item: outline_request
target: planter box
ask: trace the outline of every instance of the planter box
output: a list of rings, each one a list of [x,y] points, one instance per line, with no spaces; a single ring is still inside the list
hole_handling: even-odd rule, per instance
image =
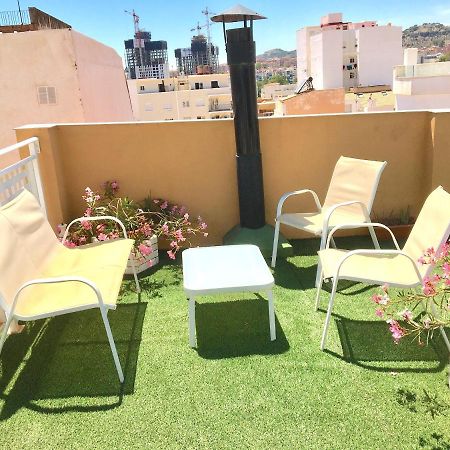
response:
[[[158,264],[159,260],[158,251],[158,242],[156,236],[152,236],[152,237],[143,243],[148,246],[153,250],[147,255],[142,255],[139,253],[137,257],[131,252],[130,257],[126,267],[125,274],[133,274],[131,262],[131,258],[134,260],[137,273],[140,273]]]
[[[406,225],[393,225],[389,227],[393,233],[397,240],[406,240],[410,234],[413,224]],[[392,240],[392,239],[388,231],[381,228],[375,228],[377,237],[380,241]]]

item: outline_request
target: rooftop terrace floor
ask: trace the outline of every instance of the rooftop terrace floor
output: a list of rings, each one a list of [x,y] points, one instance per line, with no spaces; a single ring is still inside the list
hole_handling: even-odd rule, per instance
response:
[[[326,352],[318,350],[328,296],[324,292],[320,312],[314,312],[314,305],[317,240],[294,241],[294,256],[278,262],[274,272],[277,340],[270,343],[266,300],[252,294],[234,294],[200,299],[197,310],[198,352],[188,346],[187,302],[183,293],[181,263],[165,260],[142,278],[143,292],[138,300],[132,281],[125,281],[117,310],[110,313],[111,325],[125,373],[125,385],[120,387],[98,310],[88,311],[33,323],[21,334],[8,338],[1,356],[0,448],[334,448],[450,448],[449,410],[450,396],[446,383],[448,357],[439,337],[424,349],[406,341],[394,346],[385,322],[376,319],[370,297],[375,288],[359,284],[343,283],[337,297]],[[338,246],[357,247],[370,245],[365,238],[338,239]]]

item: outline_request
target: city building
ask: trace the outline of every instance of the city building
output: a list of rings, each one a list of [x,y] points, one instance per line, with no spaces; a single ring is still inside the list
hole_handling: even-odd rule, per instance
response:
[[[23,10],[21,20],[28,23],[14,25],[13,15],[7,16],[0,14],[0,71],[1,75],[0,148],[16,142],[14,128],[30,123],[69,122],[127,121],[134,120],[121,58],[113,49],[74,30],[68,25],[41,12],[35,14],[31,8],[28,16]],[[38,17],[40,22],[33,22],[27,17]],[[5,32],[7,26],[10,32]],[[39,27],[38,23],[45,24]]]
[[[178,120],[215,119],[233,117],[232,106],[230,80],[229,74],[209,74],[207,75],[192,75],[161,79],[128,80],[129,90],[135,118],[142,121]]]
[[[219,51],[218,47],[207,41],[206,36],[199,34],[191,38],[191,46],[187,48],[181,48],[175,49],[175,56],[178,73],[182,75],[208,74],[219,73],[219,61],[218,59]]]
[[[151,32],[138,30],[135,34],[133,39],[125,40],[125,54],[128,77],[132,79],[161,78],[165,78],[169,76],[169,67],[167,49],[167,42],[162,40],[156,41],[151,41]]]
[[[261,88],[261,98],[266,99],[270,99],[274,100],[294,94],[298,88],[296,84],[288,84],[272,83],[268,83]]]
[[[438,62],[436,63],[430,63],[398,66],[394,69],[393,92],[395,96],[395,110],[401,110],[446,109],[450,108],[450,62]]]
[[[374,21],[368,21],[355,23],[342,21],[342,13],[333,13],[322,17],[320,25],[307,27],[297,31],[297,76],[299,84],[311,75],[315,89],[349,88],[359,86],[391,85],[393,67],[402,63],[403,59],[402,40],[402,27],[389,25],[380,26]]]

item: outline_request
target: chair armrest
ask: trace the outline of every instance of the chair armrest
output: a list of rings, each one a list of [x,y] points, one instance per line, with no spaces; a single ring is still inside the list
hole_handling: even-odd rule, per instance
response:
[[[422,284],[422,277],[418,269],[416,264],[412,258],[408,255],[400,250],[376,250],[368,249],[366,250],[354,250],[350,251],[343,256],[339,262],[336,272],[335,276],[335,280],[338,278],[340,270],[342,266],[347,260],[353,256],[358,255],[376,255],[380,256],[387,255],[385,256],[392,255],[397,255],[405,257],[410,261],[415,271],[418,278],[418,282]]]
[[[277,210],[276,218],[278,219],[281,214],[282,207],[285,201],[290,197],[295,195],[299,195],[303,194],[308,193],[312,195],[316,205],[318,212],[320,212],[322,208],[318,197],[316,193],[313,191],[309,189],[302,189],[304,190],[300,190],[289,192],[283,195],[280,199],[278,203]]]
[[[62,239],[62,243],[64,244],[67,238],[68,232],[69,232],[69,228],[74,224],[80,222],[91,221],[106,220],[110,220],[115,222],[119,224],[123,232],[125,240],[126,239],[128,238],[126,230],[124,225],[122,221],[117,218],[113,216],[90,216],[88,217],[83,217],[77,218],[71,221],[67,227],[65,231],[64,235]]]
[[[326,214],[324,215],[323,224],[323,231],[328,231],[329,221],[333,213],[339,208],[355,204],[357,204],[361,207],[363,215],[365,216],[365,221],[366,219],[369,223],[370,221],[370,216],[368,210],[366,206],[363,202],[359,201],[348,201],[336,204],[335,204],[327,210]]]
[[[69,282],[78,282],[86,285],[90,287],[95,293],[97,297],[100,307],[104,309],[104,304],[103,299],[101,293],[97,287],[93,282],[88,279],[83,277],[69,276],[64,276],[60,277],[54,277],[35,279],[26,282],[18,289],[16,293],[9,313],[13,314],[14,310],[19,299],[20,293],[28,287],[34,285],[49,284]]]
[[[377,228],[382,228],[387,230],[390,234],[397,251],[401,251],[399,245],[392,231],[385,225],[380,223],[364,222],[354,223],[341,224],[336,226],[332,229],[328,235],[328,237],[325,248],[329,248],[329,247],[333,234],[340,229],[368,228],[370,227]]]

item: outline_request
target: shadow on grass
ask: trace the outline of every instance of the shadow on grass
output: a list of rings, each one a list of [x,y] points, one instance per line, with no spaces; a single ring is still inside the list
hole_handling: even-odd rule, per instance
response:
[[[446,439],[444,435],[440,433],[433,432],[428,436],[423,436],[419,437],[419,447],[429,450],[450,450],[450,441]]]
[[[27,325],[26,333],[8,337],[1,355],[2,375],[0,381],[1,397],[4,402],[0,415],[0,420],[6,420],[22,407],[45,413],[62,413],[70,411],[85,412],[108,410],[120,405],[124,396],[134,392],[135,377],[143,323],[147,304],[143,302],[117,305],[117,311],[111,311],[108,315],[125,378],[124,384],[120,384],[99,310],[95,309],[34,322]],[[50,408],[34,402],[47,399],[68,399],[77,397],[113,397],[105,402],[82,406],[68,401],[60,408]]]
[[[138,275],[140,286],[143,294],[145,294],[150,298],[162,298],[164,290],[168,287],[178,285],[182,282],[182,272],[179,261],[172,261],[167,257],[162,257],[160,263],[156,266],[148,269]],[[133,275],[125,275],[125,281],[122,285],[121,293],[125,295],[136,295],[136,289]],[[164,267],[164,275],[162,278],[158,278],[158,272]]]
[[[276,333],[277,339],[270,342],[268,308],[268,302],[262,298],[233,301],[196,304],[197,349],[198,354],[205,359],[220,359],[251,355],[272,355],[284,353],[290,348],[288,342],[280,324],[276,318]]]
[[[341,343],[343,354],[341,355],[329,350],[324,351],[338,358],[367,369],[382,372],[402,372],[433,373],[443,371],[448,361],[448,353],[443,340],[437,333],[427,346],[421,347],[409,337],[403,338],[398,344],[394,344],[386,323],[381,321],[365,321],[351,320],[338,315],[334,315],[336,325]],[[413,362],[430,362],[436,364],[426,367],[419,367]],[[405,367],[404,362],[412,362],[411,366]],[[381,366],[375,363],[389,363]]]

